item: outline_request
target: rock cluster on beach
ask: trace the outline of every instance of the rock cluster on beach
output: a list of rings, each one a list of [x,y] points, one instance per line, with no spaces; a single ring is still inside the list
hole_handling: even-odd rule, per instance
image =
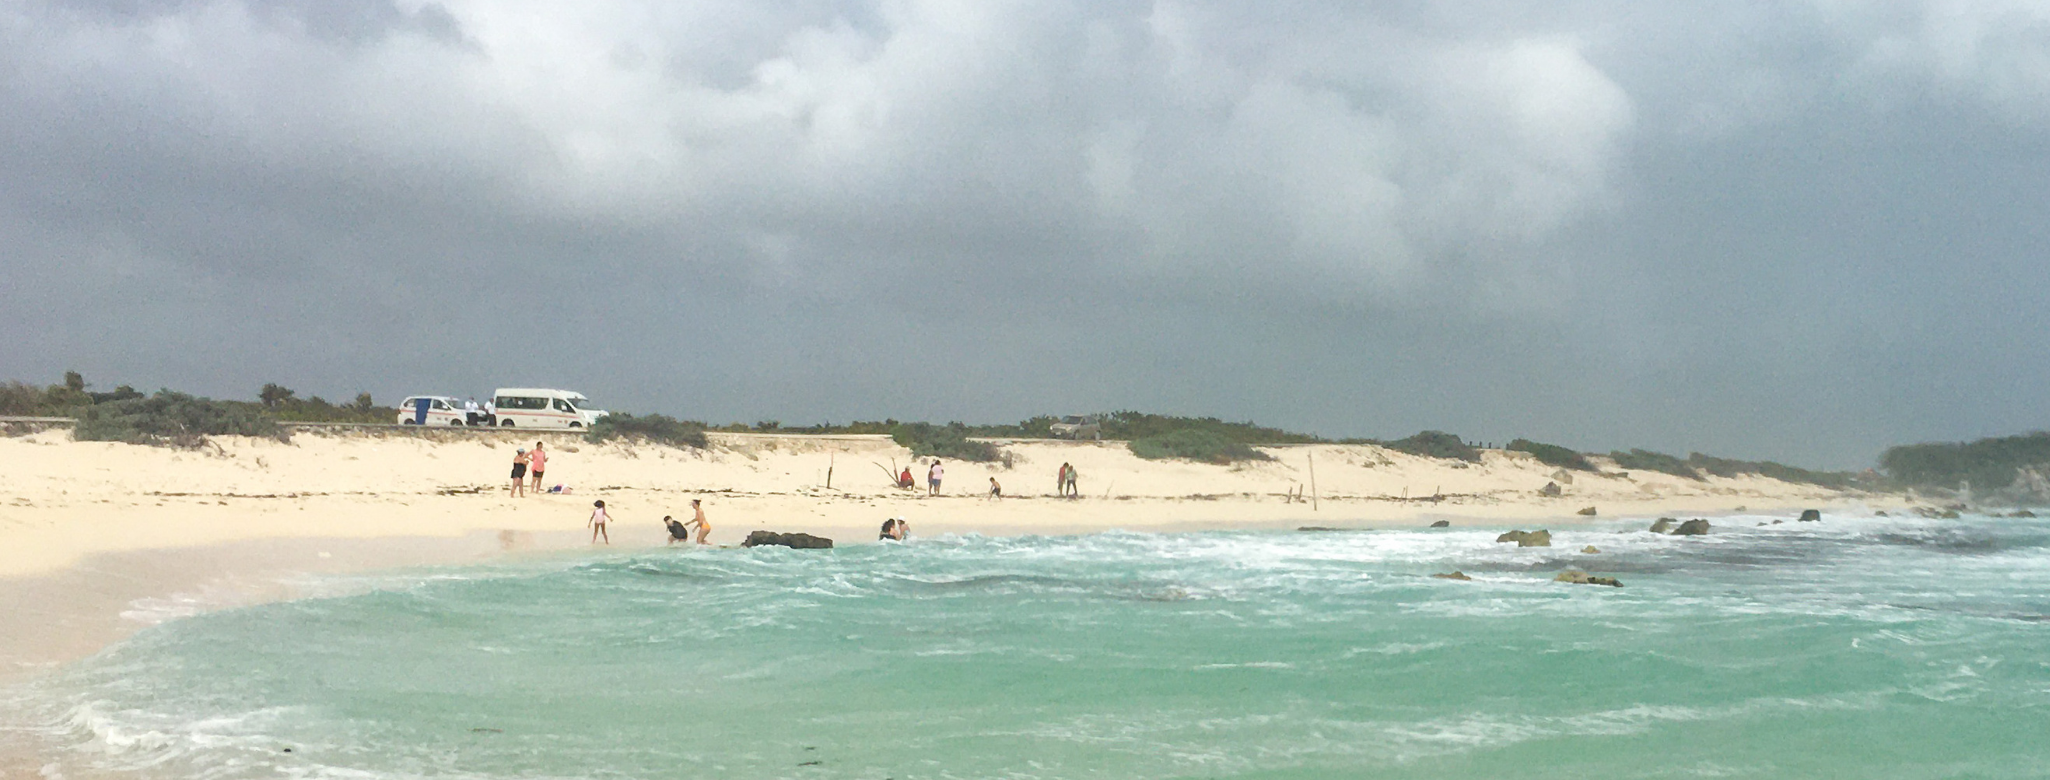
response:
[[[1501,543],[1515,542],[1520,547],[1551,547],[1551,536],[1548,530],[1529,531],[1515,530],[1497,536],[1496,542]]]
[[[1664,517],[1657,519],[1648,530],[1653,533],[1673,535],[1707,535],[1711,529],[1711,525],[1708,520],[1698,518],[1685,521],[1680,521],[1674,518]]]
[[[783,546],[798,549],[828,549],[834,546],[831,539],[804,533],[780,533],[763,530],[751,531],[742,543],[741,547],[772,546]]]
[[[1622,587],[1622,583],[1613,577],[1594,576],[1580,570],[1567,570],[1557,575],[1554,581],[1578,584],[1600,585],[1616,587]]]

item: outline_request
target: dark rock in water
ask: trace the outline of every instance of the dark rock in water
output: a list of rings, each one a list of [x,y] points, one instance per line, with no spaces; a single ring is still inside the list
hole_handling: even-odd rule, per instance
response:
[[[1592,545],[1587,545],[1580,552],[1584,554],[1600,554],[1601,551],[1596,547]]]
[[[1548,530],[1540,530],[1532,532],[1517,530],[1502,534],[1495,540],[1499,543],[1515,542],[1520,547],[1551,547],[1551,538]]]
[[[1886,512],[1884,510],[1875,512],[1875,516],[1880,517],[1889,517],[1890,515]]]
[[[1577,511],[1577,514],[1583,516],[1597,516],[1597,509],[1593,506],[1588,506]]]
[[[1303,526],[1296,529],[1300,532],[1333,532],[1343,530],[1338,528],[1318,526]]]
[[[1819,510],[1813,509],[1807,509],[1802,512],[1798,519],[1801,522],[1820,522],[1822,518]]]
[[[2013,518],[2034,518],[2038,516],[2030,510],[2022,509],[2009,514],[2008,517]]]
[[[1941,509],[1929,507],[1916,507],[1913,512],[1922,517],[1930,519],[1955,519],[1959,517],[1958,510],[1949,508]]]
[[[1449,527],[1450,525],[1449,521],[1445,520],[1439,520],[1430,524],[1430,527],[1435,528],[1442,528]]]
[[[1430,576],[1436,578],[1461,581],[1471,581],[1472,578],[1460,571],[1455,571],[1448,573],[1435,573]]]
[[[1611,577],[1593,576],[1579,570],[1570,570],[1559,573],[1554,581],[1580,584],[1599,585],[1615,587],[1622,587],[1622,583],[1616,579]]]
[[[1702,519],[1691,519],[1680,524],[1671,531],[1671,535],[1704,535],[1709,533],[1711,527],[1709,521]]]
[[[1783,524],[1785,522],[1782,520],[1776,519],[1770,522],[1773,525]]]
[[[762,530],[750,532],[742,543],[741,547],[770,546],[782,546],[798,549],[828,549],[833,547],[833,540],[804,533],[779,533]]]
[[[1555,482],[1549,482],[1537,491],[1539,496],[1546,497],[1560,497],[1563,493],[1562,488]]]
[[[1678,519],[1667,517],[1660,517],[1649,528],[1649,532],[1664,534],[1669,533],[1678,523]]]

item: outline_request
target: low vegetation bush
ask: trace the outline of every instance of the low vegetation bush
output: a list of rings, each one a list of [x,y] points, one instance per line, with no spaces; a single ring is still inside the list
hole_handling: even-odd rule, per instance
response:
[[[1542,463],[1556,467],[1589,472],[1597,471],[1594,465],[1580,452],[1561,446],[1537,442],[1526,439],[1518,438],[1507,444],[1506,450],[1529,453]]]
[[[1459,436],[1439,431],[1427,430],[1400,440],[1377,443],[1381,446],[1418,456],[1476,462],[1481,459],[1479,450],[1465,443]]]
[[[920,422],[916,423],[901,423],[893,426],[889,433],[898,444],[911,450],[914,456],[921,459],[934,458],[988,463],[1003,461],[1004,457],[999,448],[990,443],[970,440],[971,428],[959,422],[952,422],[943,426]]]
[[[1623,469],[1653,471],[1695,480],[1703,480],[1701,474],[1683,460],[1672,455],[1640,449],[1633,449],[1627,452],[1617,451],[1611,453],[1610,457]]]
[[[698,422],[681,420],[661,414],[634,415],[615,412],[598,419],[585,434],[586,441],[600,443],[615,440],[644,441],[681,447],[703,449],[708,446],[705,424]]]
[[[1319,437],[1259,426],[1251,422],[1228,422],[1212,417],[1201,418],[1151,414],[1126,410],[1103,415],[1100,419],[1102,438],[1135,441],[1186,431],[1204,432],[1225,440],[1248,444],[1311,443],[1322,441]],[[1033,428],[1025,435],[1046,436],[1048,427],[1058,419],[1050,417],[1039,417],[1021,422],[1021,427]]]
[[[1165,459],[1182,459],[1222,465],[1243,461],[1271,460],[1270,456],[1245,443],[1233,440],[1214,430],[1182,429],[1131,440],[1128,445],[1131,452],[1140,458],[1156,460]]]
[[[1733,477],[1745,475],[1756,475],[1787,482],[1809,484],[1837,489],[1854,488],[1859,479],[1856,474],[1841,472],[1823,472],[1809,470],[1769,461],[1747,461],[1711,456],[1696,452],[1689,455],[1687,463],[1701,472],[1720,477]]]
[[[2008,487],[2014,483],[2021,468],[2050,465],[2050,432],[2036,432],[2023,435],[1980,439],[1972,442],[1919,444],[1895,446],[1885,451],[1880,460],[1881,468],[1895,481],[1906,486],[1953,490],[1966,481],[1976,490],[1995,490]]]
[[[155,446],[197,447],[205,444],[209,436],[229,435],[263,437],[289,441],[289,432],[247,406],[224,402],[163,390],[150,396],[95,404],[82,409],[73,430],[74,439],[85,441],[114,441]]]

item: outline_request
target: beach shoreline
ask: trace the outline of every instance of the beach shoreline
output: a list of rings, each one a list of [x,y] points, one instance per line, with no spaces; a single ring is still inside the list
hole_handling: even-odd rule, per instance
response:
[[[227,438],[197,452],[71,440],[63,430],[0,439],[0,457],[20,465],[0,500],[0,598],[17,605],[0,629],[0,684],[83,658],[161,618],[298,596],[292,582],[310,576],[477,562],[501,555],[590,549],[585,523],[592,500],[607,501],[614,549],[652,548],[666,542],[661,516],[689,519],[689,498],[705,499],[716,544],[737,545],[750,530],[813,533],[843,544],[871,542],[884,518],[907,516],[913,536],[1253,530],[1415,528],[1443,519],[1456,525],[1564,527],[1625,517],[1797,514],[1802,509],[1866,511],[1907,505],[1907,497],[1846,493],[1758,478],[1687,480],[1660,474],[1582,476],[1555,498],[1537,495],[1556,471],[1517,453],[1487,452],[1480,464],[1435,460],[1359,445],[1274,448],[1276,460],[1231,466],[1138,460],[1116,442],[1009,442],[1012,465],[952,463],[953,492],[936,498],[894,488],[881,476],[912,461],[910,453],[881,437],[720,436],[704,451],[640,444],[593,445],[564,437],[535,437],[557,452],[549,481],[565,480],[572,492],[508,499],[499,471],[520,439],[361,434],[298,435],[291,443]],[[1079,468],[1084,499],[1056,498],[1052,476],[1063,461]],[[992,475],[1005,482],[1007,499],[990,500],[979,490]],[[1320,470],[1315,494],[1307,485],[1308,456]]]

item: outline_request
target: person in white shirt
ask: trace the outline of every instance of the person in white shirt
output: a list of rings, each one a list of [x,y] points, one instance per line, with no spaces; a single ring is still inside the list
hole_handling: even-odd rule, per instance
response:
[[[480,407],[473,396],[465,403],[465,420],[466,424],[474,426],[478,424],[480,416]]]
[[[943,468],[939,460],[935,459],[930,466],[928,475],[929,495],[936,496],[939,492],[943,476]]]

